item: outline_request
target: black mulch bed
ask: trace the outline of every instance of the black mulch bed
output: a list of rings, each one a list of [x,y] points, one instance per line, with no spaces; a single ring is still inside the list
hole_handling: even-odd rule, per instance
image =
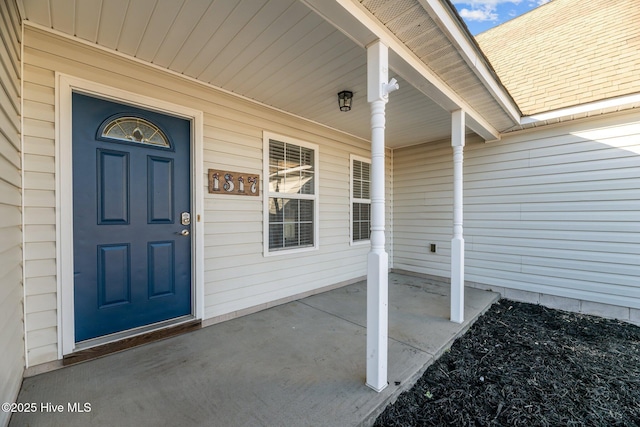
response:
[[[503,300],[494,305],[430,367],[412,389],[404,393],[378,417],[374,426],[405,426],[640,426],[640,327],[613,320],[549,309],[542,306]]]

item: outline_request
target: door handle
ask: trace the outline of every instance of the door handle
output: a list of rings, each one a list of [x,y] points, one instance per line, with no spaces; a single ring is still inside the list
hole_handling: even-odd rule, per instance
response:
[[[188,236],[190,234],[189,230],[185,229],[183,230],[178,234],[181,234],[183,236]]]

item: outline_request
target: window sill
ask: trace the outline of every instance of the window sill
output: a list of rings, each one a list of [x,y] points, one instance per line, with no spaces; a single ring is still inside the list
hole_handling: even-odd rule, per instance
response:
[[[268,257],[286,255],[291,255],[301,253],[316,251],[320,248],[317,244],[316,246],[312,246],[300,248],[296,248],[286,249],[271,251],[266,250],[262,253],[264,257]]]

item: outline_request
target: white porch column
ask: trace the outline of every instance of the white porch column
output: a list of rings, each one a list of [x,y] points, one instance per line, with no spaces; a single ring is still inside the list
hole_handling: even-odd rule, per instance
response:
[[[377,41],[367,47],[368,75],[368,101],[371,106],[371,126],[372,130],[371,143],[371,249],[368,255],[367,290],[367,328],[366,385],[379,392],[387,387],[388,312],[388,255],[385,251],[385,112],[385,106],[388,100],[388,93],[399,88],[394,79],[388,84],[388,47]]]
[[[464,250],[463,227],[463,148],[465,144],[465,113],[461,110],[457,110],[452,113],[452,131],[453,163],[453,236],[451,244],[451,316],[450,320],[458,323],[462,323],[464,319]]]

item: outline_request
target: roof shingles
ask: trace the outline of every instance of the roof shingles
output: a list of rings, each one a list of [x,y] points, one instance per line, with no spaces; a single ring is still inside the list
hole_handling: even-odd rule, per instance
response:
[[[477,41],[503,83],[525,115],[529,115],[628,94],[640,92],[640,24],[640,5],[638,0],[554,0],[538,8],[477,36]]]

